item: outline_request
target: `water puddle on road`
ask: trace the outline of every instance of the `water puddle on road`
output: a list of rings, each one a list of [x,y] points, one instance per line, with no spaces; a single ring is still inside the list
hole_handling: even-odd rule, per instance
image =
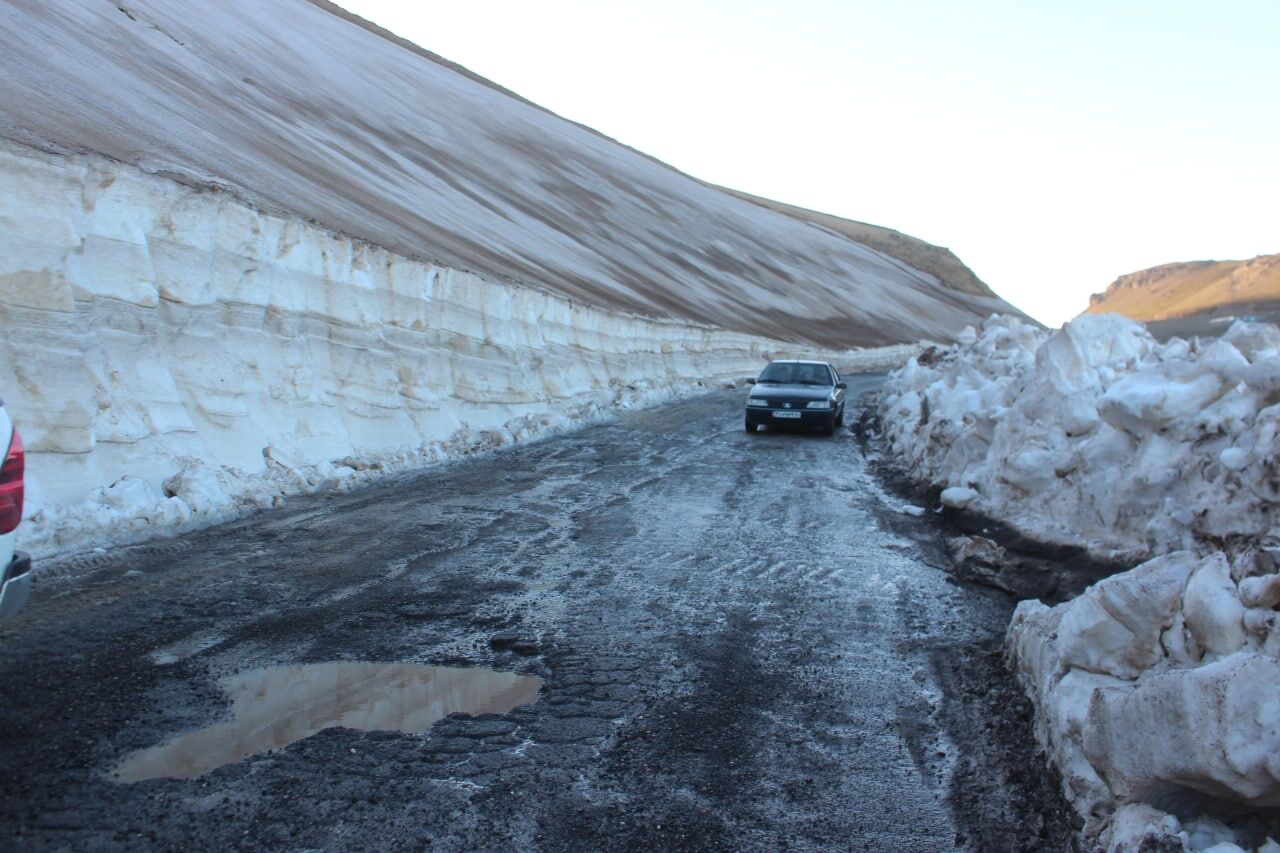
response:
[[[326,728],[341,727],[369,731],[421,732],[450,713],[501,714],[537,700],[542,678],[480,668],[452,668],[399,663],[331,662],[327,663],[273,667],[245,672],[223,679],[222,686],[232,700],[232,720],[184,734],[172,742],[134,752],[117,767],[112,779],[124,783],[162,777],[193,778],[256,753],[280,748]]]

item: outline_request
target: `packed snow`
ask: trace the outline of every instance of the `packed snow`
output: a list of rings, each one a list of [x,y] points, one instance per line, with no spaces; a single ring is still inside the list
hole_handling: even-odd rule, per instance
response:
[[[1279,853],[1280,771],[1280,462],[1280,331],[1273,325],[1236,323],[1220,339],[1158,343],[1137,323],[1115,315],[1085,315],[1054,332],[1041,331],[1012,318],[993,317],[948,348],[927,350],[891,376],[878,404],[888,444],[916,477],[939,488],[940,504],[1002,520],[1033,539],[1079,546],[1097,557],[1141,563],[1055,608],[1031,600],[1020,603],[1006,637],[1011,662],[1037,709],[1037,736],[1062,773],[1065,792],[1085,820],[1086,839],[1108,850],[1173,849]]]
[[[812,356],[806,348],[687,322],[643,317],[584,305],[536,290],[406,258],[299,221],[261,213],[222,193],[194,189],[92,156],[66,157],[0,145],[0,322],[7,331],[0,344],[0,393],[27,441],[27,493],[19,545],[43,557],[187,530],[278,503],[287,495],[351,487],[393,473],[535,438],[754,374],[769,356]],[[840,354],[849,366],[884,367],[903,363],[914,347],[891,347]]]

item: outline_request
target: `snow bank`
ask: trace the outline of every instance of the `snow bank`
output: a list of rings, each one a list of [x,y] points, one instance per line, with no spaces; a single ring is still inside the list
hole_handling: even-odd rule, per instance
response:
[[[879,405],[888,444],[916,477],[945,488],[945,502],[1004,520],[1034,539],[1081,546],[1100,558],[1139,560],[1205,543],[1280,537],[1275,506],[1280,497],[1280,470],[1274,453],[1280,424],[1280,331],[1271,325],[1238,323],[1220,340],[1158,344],[1140,324],[1115,315],[1085,315],[1050,334],[1010,318],[992,318],[957,345],[915,358],[890,378]]]
[[[1031,600],[1018,605],[1006,642],[1013,667],[1037,708],[1037,737],[1060,769],[1066,793],[1086,821],[1085,836],[1107,850],[1280,850],[1268,835],[1280,836],[1280,553],[1278,429],[1280,425],[1280,331],[1269,325],[1236,323],[1221,340],[1159,344],[1138,324],[1115,315],[1089,315],[1046,333],[1007,318],[992,318],[948,349],[927,351],[891,376],[878,404],[888,442],[915,475],[942,488],[941,503],[999,518],[1035,539],[1081,546],[1099,557],[1143,561],[1136,568],[1099,582],[1074,600],[1051,608]]]
[[[20,544],[41,556],[183,530],[278,502],[286,495],[357,484],[379,476],[545,435],[755,372],[770,355],[799,354],[783,343],[680,321],[648,318],[582,305],[566,298],[401,256],[296,220],[261,213],[222,193],[197,190],[95,157],[63,158],[9,145],[0,151],[0,314],[0,395],[25,436],[28,454],[28,499]],[[899,347],[848,354],[847,361],[872,367],[901,364],[911,350]]]
[[[1020,603],[1007,634],[1010,656],[1037,709],[1037,736],[1062,771],[1065,791],[1087,821],[1085,834],[1102,837],[1109,850],[1139,849],[1144,838],[1177,837],[1192,851],[1225,841],[1252,849],[1269,833],[1280,833],[1280,615],[1266,603],[1280,582],[1274,559],[1266,551],[1246,551],[1230,562],[1220,551],[1202,556],[1182,551],[1159,557],[1098,583],[1074,600],[1052,608],[1031,600]],[[1226,813],[1235,825],[1206,845],[1193,842],[1185,825],[1204,820],[1203,812]]]

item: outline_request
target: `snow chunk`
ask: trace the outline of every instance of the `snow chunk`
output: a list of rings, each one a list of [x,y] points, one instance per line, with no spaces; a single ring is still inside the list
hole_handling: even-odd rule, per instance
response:
[[[1219,456],[1219,460],[1226,469],[1237,472],[1244,469],[1248,465],[1250,461],[1248,452],[1242,448],[1232,447],[1223,450]]]
[[[1082,736],[1084,753],[1120,801],[1130,802],[1176,789],[1186,789],[1259,807],[1280,807],[1280,699],[1273,688],[1280,683],[1280,661],[1250,652],[1238,652],[1212,664],[1187,671],[1157,672],[1139,681],[1132,690],[1107,689],[1094,692]]]
[[[976,490],[965,487],[950,487],[941,491],[940,500],[944,506],[960,509],[966,508],[981,497]]]
[[[1251,608],[1275,609],[1280,606],[1280,574],[1273,574],[1262,577],[1248,577],[1241,580],[1238,586],[1241,600],[1244,605]]]
[[[1232,580],[1226,558],[1221,554],[1212,554],[1196,569],[1187,585],[1183,603],[1183,614],[1187,627],[1199,646],[1207,654],[1213,656],[1229,655],[1240,649],[1246,643],[1243,622],[1244,610],[1236,586]]]
[[[1163,658],[1161,635],[1173,625],[1188,578],[1197,562],[1193,554],[1181,552],[1150,561],[1134,571],[1106,579],[1092,586],[1066,609],[1059,624],[1058,640],[1061,665],[1128,679],[1136,678]]]
[[[177,473],[165,480],[162,487],[165,495],[181,499],[196,513],[215,515],[230,509],[234,503],[232,496],[237,489],[233,479],[225,472],[214,467],[195,457],[185,457],[178,460],[182,467]]]
[[[1263,562],[1242,557],[1234,565],[1218,552],[1201,557],[1183,551],[1155,559],[1097,583],[1075,600],[1050,608],[1034,601],[1019,604],[1007,634],[1011,665],[1037,708],[1037,734],[1063,773],[1066,793],[1087,820],[1086,832],[1101,837],[1107,849],[1128,849],[1114,840],[1177,832],[1158,813],[1162,804],[1176,803],[1184,813],[1225,801],[1260,810],[1280,806],[1280,658],[1267,650],[1276,630],[1272,611],[1253,606],[1271,599],[1280,577]],[[1201,850],[1232,839],[1219,837],[1194,841],[1187,849]]]
[[[1261,356],[1280,352],[1280,329],[1272,324],[1250,322],[1236,320],[1222,337],[1223,341],[1232,345],[1250,361],[1255,361]]]
[[[1234,381],[1226,374],[1207,368],[1206,364],[1174,361],[1149,368],[1125,377],[1111,385],[1098,401],[1098,414],[1111,425],[1134,434],[1166,430],[1174,422],[1200,411],[1219,399],[1238,381],[1238,375]]]
[[[1109,853],[1125,853],[1129,851],[1147,850],[1152,851],[1181,849],[1184,845],[1181,837],[1182,827],[1177,818],[1144,803],[1125,804],[1117,810],[1107,830],[1102,837],[1102,846]]]

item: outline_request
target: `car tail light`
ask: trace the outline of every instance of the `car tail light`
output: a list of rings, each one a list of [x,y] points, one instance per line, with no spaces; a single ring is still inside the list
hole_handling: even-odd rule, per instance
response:
[[[12,434],[12,438],[0,470],[0,535],[12,532],[19,524],[22,514],[24,491],[24,449],[19,432],[15,427]]]

